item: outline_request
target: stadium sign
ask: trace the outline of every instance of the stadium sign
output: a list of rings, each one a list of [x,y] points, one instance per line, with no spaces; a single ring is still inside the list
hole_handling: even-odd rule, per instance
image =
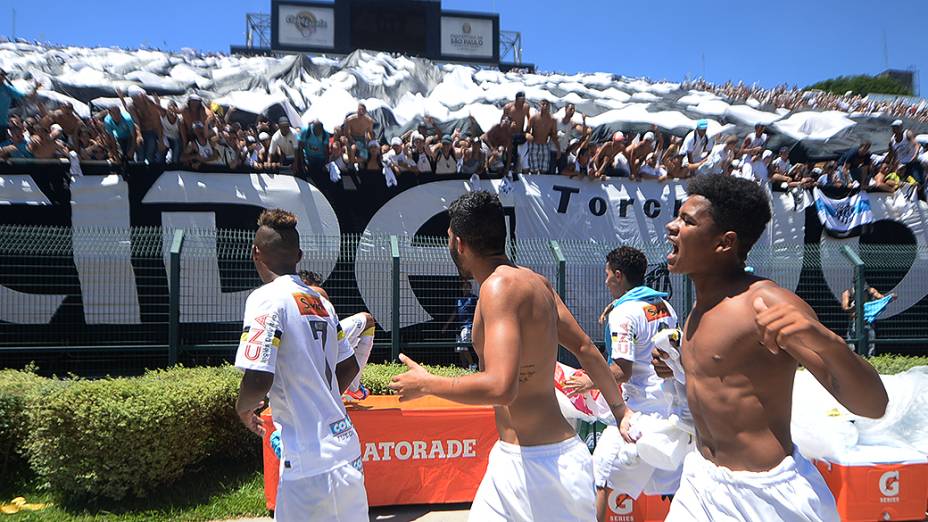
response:
[[[335,8],[330,4],[294,3],[279,2],[274,4],[272,16],[272,27],[276,27],[274,33],[276,45],[282,48],[292,48],[322,50],[333,50],[335,46]]]
[[[441,54],[446,57],[483,58],[488,59],[493,57],[494,28],[492,19],[449,16],[443,15],[441,19]]]

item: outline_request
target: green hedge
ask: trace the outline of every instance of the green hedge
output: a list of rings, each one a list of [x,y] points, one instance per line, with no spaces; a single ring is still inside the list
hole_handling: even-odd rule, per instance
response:
[[[143,496],[154,489],[173,482],[188,468],[212,454],[227,452],[238,454],[247,449],[256,452],[260,442],[238,423],[233,408],[241,375],[232,367],[178,369],[152,371],[140,377],[78,381],[36,402],[31,409],[29,434],[26,443],[32,468],[56,493],[68,498],[99,497],[118,499],[128,495]]]
[[[230,366],[215,368],[175,368],[150,372],[141,377],[92,380],[43,378],[30,371],[0,370],[0,467],[0,477],[12,476],[7,472],[26,468],[25,456],[33,471],[49,485],[53,494],[62,498],[144,496],[153,490],[169,484],[207,457],[231,458],[256,457],[260,448],[259,440],[241,426],[233,410],[242,373]],[[370,364],[363,370],[362,381],[372,394],[390,394],[389,383],[392,377],[406,371],[405,364]],[[895,374],[914,366],[928,365],[928,357],[879,356],[869,359],[881,374]],[[470,373],[462,368],[426,366],[431,372],[449,377]]]
[[[403,364],[397,363],[385,363],[383,364],[369,364],[363,369],[361,382],[368,389],[370,394],[377,395],[388,395],[393,393],[388,387],[392,377],[401,374],[409,369]],[[464,375],[471,373],[469,370],[457,367],[447,366],[437,366],[423,365],[427,370],[434,374],[443,376],[452,377]]]

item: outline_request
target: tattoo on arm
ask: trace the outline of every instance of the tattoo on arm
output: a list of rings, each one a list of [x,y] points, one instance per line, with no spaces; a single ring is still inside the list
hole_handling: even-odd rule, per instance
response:
[[[519,384],[524,383],[528,381],[536,372],[534,364],[520,366],[519,372]]]

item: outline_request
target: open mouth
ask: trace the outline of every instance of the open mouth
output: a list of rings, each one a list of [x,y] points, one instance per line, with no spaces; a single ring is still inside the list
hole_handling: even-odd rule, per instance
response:
[[[668,236],[667,238],[670,248],[667,254],[666,258],[671,264],[675,260],[679,253],[679,246],[675,242],[675,241]]]

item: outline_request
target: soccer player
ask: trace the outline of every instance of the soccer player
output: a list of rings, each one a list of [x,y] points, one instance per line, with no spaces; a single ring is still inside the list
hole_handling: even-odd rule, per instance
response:
[[[403,401],[429,394],[462,403],[494,405],[499,439],[490,454],[488,468],[471,507],[470,521],[590,521],[596,517],[592,459],[589,450],[562,416],[552,384],[559,342],[573,353],[600,390],[616,419],[622,419],[626,409],[611,371],[591,340],[580,328],[547,279],[510,261],[505,253],[506,227],[502,205],[496,196],[480,191],[465,194],[450,205],[449,250],[462,278],[474,278],[481,284],[471,337],[479,358],[481,372],[454,378],[435,377],[403,354],[400,358],[410,370],[393,378],[391,385]]]
[[[847,409],[857,415],[876,418],[884,414],[888,397],[878,374],[868,363],[848,349],[842,337],[822,326],[812,309],[792,292],[745,271],[745,259],[772,216],[766,191],[751,181],[720,175],[698,177],[688,184],[688,197],[677,216],[666,228],[671,250],[667,257],[669,271],[690,276],[698,297],[685,325],[681,350],[688,400],[697,431],[697,449],[686,457],[681,485],[671,505],[667,521],[774,520],[838,521],[835,500],[818,471],[795,449],[790,432],[793,380],[800,363]]]
[[[365,399],[370,392],[361,384],[361,372],[366,365],[372,350],[375,333],[375,320],[369,312],[362,312],[348,317],[340,321],[340,325],[350,346],[354,352],[359,366],[359,370],[345,394],[352,399],[358,401]],[[328,294],[322,287],[322,278],[318,273],[304,270],[299,275],[303,282],[326,299],[330,301]]]
[[[269,395],[275,423],[279,425],[281,445],[281,471],[274,519],[280,521],[324,520],[352,522],[368,519],[367,499],[363,481],[359,440],[339,396],[358,373],[358,365],[330,302],[302,282],[296,272],[296,266],[302,256],[294,214],[278,209],[261,212],[252,250],[254,265],[264,285],[252,292],[246,302],[243,332],[236,356],[236,367],[244,370],[236,410],[243,424],[261,437],[265,431],[255,410],[263,406],[264,397]]]

